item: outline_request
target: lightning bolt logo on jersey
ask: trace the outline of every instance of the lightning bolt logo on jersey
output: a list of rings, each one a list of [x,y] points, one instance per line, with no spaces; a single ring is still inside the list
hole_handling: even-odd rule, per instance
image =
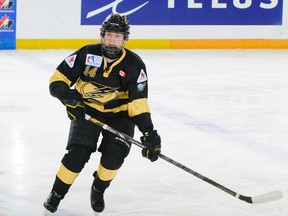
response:
[[[97,104],[100,105],[104,105],[111,101],[119,99],[120,93],[117,89],[118,88],[114,88],[102,85],[98,83],[92,82],[77,82],[76,87],[76,88],[81,94],[85,100],[91,103]]]

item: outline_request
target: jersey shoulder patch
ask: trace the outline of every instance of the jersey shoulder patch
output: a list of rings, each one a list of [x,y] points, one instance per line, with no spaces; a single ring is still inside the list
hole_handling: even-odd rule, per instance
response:
[[[65,58],[65,62],[67,63],[70,68],[73,68],[77,55],[75,54],[76,55],[69,56]]]
[[[144,70],[142,69],[141,69],[138,79],[137,78],[137,83],[141,83],[145,81],[147,81],[147,76]]]

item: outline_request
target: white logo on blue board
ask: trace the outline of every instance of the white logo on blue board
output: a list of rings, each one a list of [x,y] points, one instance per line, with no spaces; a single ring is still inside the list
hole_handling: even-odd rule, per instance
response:
[[[143,7],[150,2],[148,1],[147,1],[141,5],[133,9],[126,12],[122,13],[117,12],[117,7],[120,3],[124,1],[125,0],[115,0],[115,1],[102,7],[88,13],[87,14],[86,18],[89,18],[97,15],[109,9],[110,8],[112,8],[112,13],[116,14],[125,15],[129,15],[135,12]]]
[[[87,54],[86,59],[86,60],[85,64],[89,66],[98,67],[100,67],[102,63],[103,57],[101,56],[91,54]]]

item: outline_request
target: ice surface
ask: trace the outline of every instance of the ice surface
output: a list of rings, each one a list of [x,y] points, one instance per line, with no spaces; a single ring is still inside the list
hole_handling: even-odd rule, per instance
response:
[[[254,196],[278,189],[283,192],[284,198],[278,201],[261,205],[251,205],[237,199],[184,171],[160,159],[154,163],[142,158],[138,147],[134,146],[128,158],[105,195],[106,209],[102,216],[146,216],[150,215],[165,216],[173,215],[190,216],[288,216],[287,194],[288,190],[288,68],[288,50],[136,50],[146,63],[149,79],[149,101],[154,124],[162,138],[163,148],[162,153],[225,186],[243,195]],[[64,154],[69,127],[69,122],[62,104],[48,93],[48,81],[57,66],[72,50],[51,50],[39,51],[17,50],[15,51],[0,51],[0,146],[0,216],[36,216],[43,215],[44,209],[42,205],[50,191],[61,159]],[[89,197],[93,171],[97,168],[100,155],[95,152],[54,215],[84,216],[93,215],[90,205]],[[134,137],[139,140],[140,132]]]

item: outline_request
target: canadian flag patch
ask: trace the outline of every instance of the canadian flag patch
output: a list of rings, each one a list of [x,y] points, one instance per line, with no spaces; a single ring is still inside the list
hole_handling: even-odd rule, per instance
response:
[[[139,76],[137,80],[137,83],[139,83],[143,82],[147,80],[147,76],[143,69],[141,69]]]
[[[77,55],[76,54],[71,56],[70,56],[66,58],[65,57],[65,61],[69,66],[71,69],[74,65],[75,61]]]
[[[120,70],[119,73],[120,76],[124,78],[126,75],[126,73],[124,71]]]

